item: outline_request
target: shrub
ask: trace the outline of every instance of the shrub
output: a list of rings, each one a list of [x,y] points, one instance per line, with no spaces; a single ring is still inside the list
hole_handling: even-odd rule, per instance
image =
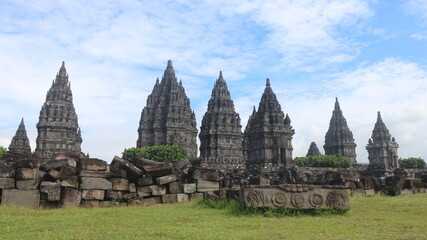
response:
[[[426,167],[426,164],[424,160],[420,158],[409,157],[411,158],[407,158],[403,159],[401,157],[398,161],[401,168],[411,169],[415,169],[417,168],[421,169]]]
[[[186,151],[182,148],[177,145],[159,145],[157,146],[149,146],[142,148],[132,147],[134,148],[125,149],[122,154],[122,158],[129,161],[133,162],[136,158],[141,157],[160,162],[164,161],[175,162],[187,159]]]
[[[7,148],[0,146],[0,157],[1,159],[3,155],[6,151],[7,153]]]
[[[352,164],[351,160],[345,157],[332,155],[320,155],[318,156],[297,157],[294,159],[294,163],[298,166],[317,167],[350,167]]]

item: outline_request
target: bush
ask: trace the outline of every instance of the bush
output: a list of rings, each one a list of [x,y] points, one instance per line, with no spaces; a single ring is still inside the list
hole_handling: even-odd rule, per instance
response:
[[[7,153],[7,148],[0,146],[0,157],[1,159],[3,155],[6,151]]]
[[[332,155],[322,155],[318,156],[296,157],[293,162],[298,166],[303,167],[303,166],[308,167],[350,167],[352,164],[351,160],[345,157]]]
[[[125,149],[122,154],[122,158],[129,161],[133,162],[136,158],[141,157],[160,162],[164,161],[175,162],[187,159],[186,151],[182,148],[177,145],[160,145],[158,146],[149,146],[142,148],[132,147],[134,148]]]
[[[421,169],[426,167],[426,164],[424,160],[420,158],[409,157],[411,158],[409,158],[404,159],[400,158],[398,161],[401,168],[411,169],[415,169],[417,168]]]

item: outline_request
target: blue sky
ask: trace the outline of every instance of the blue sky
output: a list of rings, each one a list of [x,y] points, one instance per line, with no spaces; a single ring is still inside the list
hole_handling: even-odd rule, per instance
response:
[[[304,156],[311,142],[315,140],[321,151],[336,97],[338,97],[343,111],[357,144],[357,162],[367,162],[366,146],[376,120],[376,112],[381,111],[384,122],[400,146],[399,157],[427,157],[426,143],[427,135],[427,1],[421,0],[364,1],[360,0],[280,0],[227,1],[223,0],[188,1],[138,1],[134,0],[112,1],[12,1],[0,0],[0,107],[0,145],[8,147],[22,116],[34,151],[37,134],[36,124],[46,93],[63,60],[70,77],[74,102],[83,136],[82,150],[110,162],[114,155],[120,155],[124,148],[135,146],[140,115],[157,77],[162,77],[168,59],[172,59],[177,76],[183,83],[200,127],[201,118],[206,110],[211,91],[220,70],[222,70],[244,128],[253,105],[257,106],[265,85],[265,79],[269,78],[284,112],[289,114],[296,133],[293,140],[294,156]]]

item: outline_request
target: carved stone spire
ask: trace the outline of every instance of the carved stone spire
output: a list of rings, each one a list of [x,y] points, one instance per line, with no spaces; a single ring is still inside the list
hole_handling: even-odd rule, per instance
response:
[[[350,159],[354,163],[356,163],[356,153],[355,151],[356,145],[354,141],[353,135],[349,128],[341,110],[339,103],[336,97],[335,107],[333,111],[332,117],[330,121],[330,125],[325,137],[325,145],[323,146],[325,150],[325,155],[333,155],[346,157]]]
[[[390,171],[394,168],[399,168],[397,150],[399,146],[391,136],[387,128],[382,119],[379,111],[378,110],[377,120],[375,124],[374,128],[372,132],[372,136],[369,140],[366,148],[368,151],[368,157],[370,166],[376,168],[380,168],[384,171]]]
[[[65,68],[65,63],[62,61],[62,65],[46,96],[46,100],[42,107],[37,125],[38,135],[36,140],[37,146],[35,151],[44,161],[55,157],[60,154],[68,153],[75,154],[80,154],[82,140],[78,124],[78,118],[74,108],[71,89],[68,79],[68,75]]]
[[[201,145],[200,146],[201,161],[202,166],[207,167],[221,168],[230,169],[238,167],[244,167],[242,142],[243,140],[243,134],[241,131],[241,124],[239,114],[235,112],[234,104],[230,96],[225,80],[223,79],[222,72],[220,72],[219,77],[216,81],[208,104],[208,108],[202,120],[201,131],[199,135]]]
[[[306,156],[317,156],[321,155],[321,154],[315,142],[313,142],[311,143]]]
[[[171,145],[176,144],[185,149],[189,158],[193,159],[197,158],[197,144],[196,142],[197,132],[195,115],[190,106],[190,101],[186,95],[183,85],[178,83],[172,64],[172,60],[169,60],[163,76],[161,82],[156,81],[156,83],[151,94],[147,97],[147,103],[142,112],[138,132],[137,147],[141,148],[146,146],[161,145]]]
[[[19,126],[14,137],[13,137],[9,146],[8,151],[12,153],[16,153],[20,154],[27,155],[31,154],[31,148],[29,142],[29,141],[25,127],[23,117]]]
[[[281,109],[281,107],[270,85],[269,79],[267,79],[265,89],[258,107],[258,111],[254,110],[248,121],[244,135],[245,142],[244,143],[248,169],[258,169],[263,172],[278,172],[283,167],[288,166],[292,166],[292,153],[293,149],[291,141],[294,134],[295,133],[290,124],[290,120],[289,116],[285,120],[285,115]]]

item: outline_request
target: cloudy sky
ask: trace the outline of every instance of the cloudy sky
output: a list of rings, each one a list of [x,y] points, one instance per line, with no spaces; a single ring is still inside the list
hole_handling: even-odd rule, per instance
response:
[[[427,157],[427,0],[366,1],[362,0],[216,0],[140,1],[134,0],[106,1],[0,0],[0,145],[7,147],[23,116],[33,151],[36,145],[38,115],[52,81],[64,60],[70,77],[74,100],[83,137],[82,151],[109,161],[116,155],[120,155],[124,148],[135,146],[140,115],[157,77],[161,77],[168,59],[172,60],[178,79],[181,79],[195,111],[199,128],[218,72],[222,70],[244,128],[253,106],[258,104],[265,85],[265,79],[269,78],[284,111],[290,115],[296,133],[293,140],[294,156],[305,156],[310,143],[315,141],[323,153],[324,136],[327,131],[336,96],[357,143],[357,162],[368,163],[365,147],[374,127],[377,111],[381,111],[384,122],[400,146],[399,157]]]

